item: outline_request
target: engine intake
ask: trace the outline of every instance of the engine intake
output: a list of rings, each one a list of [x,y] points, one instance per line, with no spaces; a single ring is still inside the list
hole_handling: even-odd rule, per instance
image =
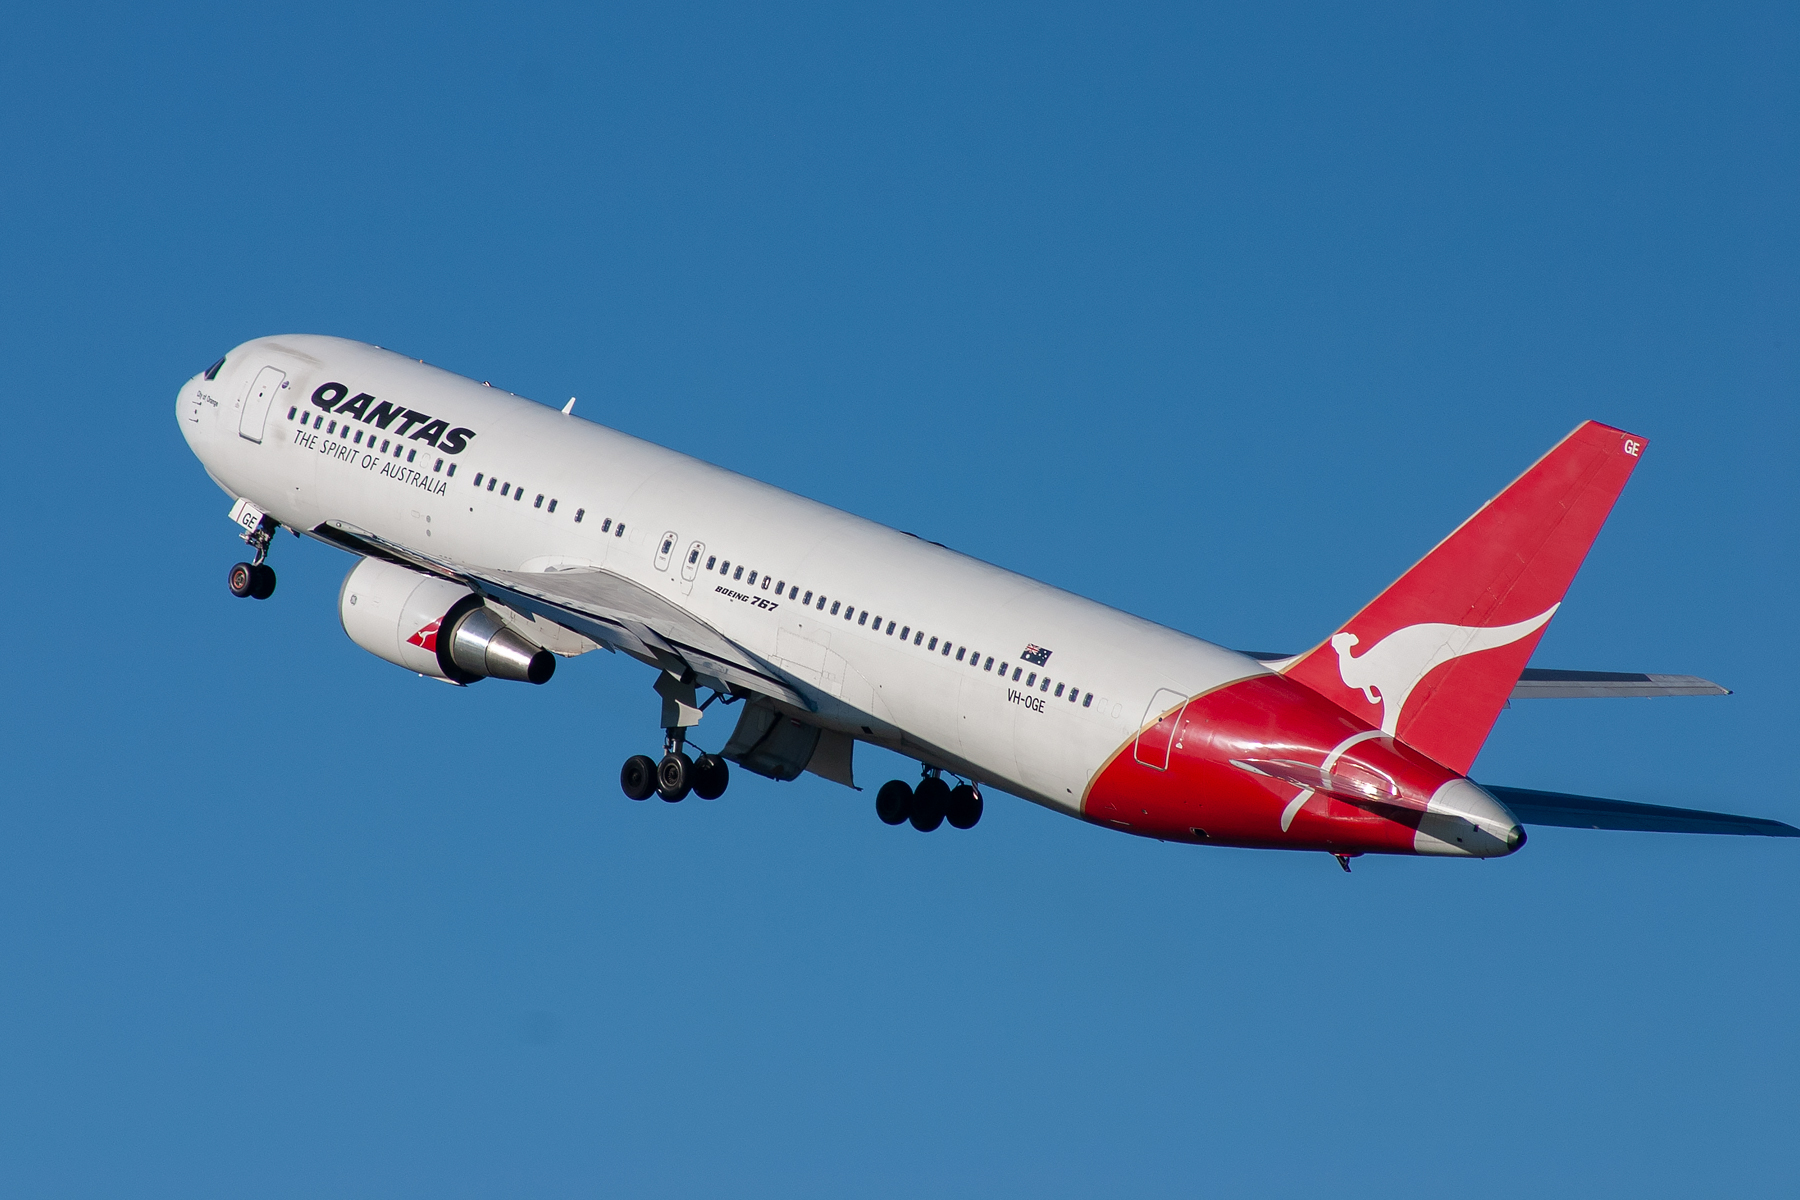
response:
[[[339,612],[344,629],[353,642],[381,658],[422,675],[464,685],[489,677],[541,684],[552,678],[555,657],[517,632],[467,587],[377,559],[365,557],[347,576],[340,591]]]

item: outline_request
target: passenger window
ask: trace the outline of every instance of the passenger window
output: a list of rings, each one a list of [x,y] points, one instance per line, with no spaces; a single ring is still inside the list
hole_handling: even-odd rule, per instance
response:
[[[1014,667],[1012,675],[1012,681],[1018,682],[1023,671],[1023,667]]]
[[[1001,662],[999,669],[999,673],[1003,678],[1006,676],[1008,669],[1008,664],[1005,662]]]
[[[1055,688],[1054,695],[1055,697],[1060,698],[1064,692],[1064,684],[1058,683]]]
[[[622,522],[616,526],[614,533],[615,538],[622,538],[625,531],[625,524]]]
[[[831,607],[830,612],[831,615],[836,616],[839,612],[841,606],[841,602],[834,602]]]
[[[612,522],[610,517],[604,518],[601,528],[603,533],[610,532]]]
[[[761,586],[763,590],[768,590],[770,583],[770,577],[765,574],[763,577]]]
[[[744,573],[744,568],[740,565],[736,570],[733,576],[734,581],[742,580]]]
[[[328,436],[331,435],[335,435],[336,431],[336,422],[334,420],[329,423],[327,431]]]
[[[1037,678],[1035,672],[1032,672],[1026,680],[1026,684],[1028,688],[1035,685]]]
[[[965,652],[965,648],[959,647],[956,654],[956,660],[960,662],[964,660]]]
[[[924,638],[924,632],[920,631],[914,635],[913,644],[917,645],[921,644]]]
[[[886,625],[886,635],[891,636],[895,633],[896,624],[893,620],[889,620]]]
[[[451,462],[446,471],[446,475],[453,477],[456,469],[456,464]]]
[[[934,636],[930,640],[930,642],[927,648],[929,650],[935,651],[938,644],[938,638]]]
[[[758,573],[754,571],[750,571],[747,581],[750,586],[754,586],[758,577]]]
[[[1085,697],[1082,702],[1083,708],[1091,707],[1093,698],[1093,694],[1090,692],[1085,694]]]
[[[578,509],[574,517],[574,523],[580,523],[583,519],[585,512],[585,508],[578,508]]]
[[[515,499],[515,502],[522,500],[524,492],[522,487],[514,490],[513,498]]]
[[[785,585],[785,581],[781,581],[776,584],[775,591],[778,597],[784,595]]]
[[[910,639],[911,631],[910,627],[903,627],[900,634],[901,640],[904,641]]]
[[[497,478],[493,477],[489,477],[487,485],[487,490],[491,492],[495,490],[496,485],[498,482]]]
[[[483,473],[478,473],[474,481],[474,486],[480,487],[483,480]]]
[[[844,613],[844,619],[847,621],[851,620],[857,610],[850,606],[846,606]]]
[[[414,449],[407,452],[406,460],[409,464],[416,460],[417,450]]]
[[[947,658],[950,654],[952,644],[946,639],[943,644],[941,654]]]
[[[297,406],[290,406],[287,417],[290,421],[295,419],[297,411]]]
[[[994,658],[990,655],[986,660],[984,667],[983,666],[984,671],[991,672],[994,666]]]
[[[353,436],[353,444],[360,445],[363,440],[363,431],[357,430]]]
[[[545,498],[544,494],[538,494],[534,502],[534,508],[542,508],[544,503]]]
[[[810,605],[812,601],[813,595],[809,589],[805,594],[802,600],[802,605]]]
[[[1073,704],[1077,699],[1079,694],[1079,690],[1071,686],[1069,692],[1069,698]]]
[[[558,500],[554,498],[550,500],[547,511],[552,514],[556,511]]]
[[[858,625],[866,625],[868,620],[868,613],[865,609],[858,621]]]
[[[820,591],[819,596],[818,608],[820,612],[825,612],[825,593]],[[835,612],[838,610],[834,608],[830,611]]]
[[[661,554],[666,556],[672,552],[673,539],[669,538],[665,538],[661,548]],[[542,498],[540,495],[540,503]]]
[[[729,560],[725,560],[721,565],[719,569],[722,575],[729,575],[731,568],[731,564]]]
[[[1046,692],[1049,690],[1050,680],[1046,675],[1043,680],[1040,690]]]
[[[443,468],[445,459],[440,458],[436,460],[433,469],[435,473],[440,473]],[[552,502],[552,512],[554,508],[554,502]]]
[[[502,485],[500,493],[503,497],[508,496],[511,484],[507,483]]]
[[[709,572],[715,569],[717,562],[717,556],[709,556],[705,568]]]
[[[689,566],[697,563],[700,552],[698,548],[691,550],[688,560]]]

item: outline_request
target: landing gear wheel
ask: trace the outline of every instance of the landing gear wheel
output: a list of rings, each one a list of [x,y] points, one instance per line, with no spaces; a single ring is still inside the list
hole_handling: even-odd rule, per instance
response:
[[[941,825],[945,817],[951,789],[940,778],[929,776],[922,780],[914,791],[911,808],[908,816],[914,828],[922,832],[934,831]]]
[[[714,800],[724,793],[729,781],[729,771],[725,760],[714,754],[703,754],[693,763],[692,780],[693,793],[704,800]]]
[[[953,827],[962,830],[972,828],[979,820],[983,811],[983,800],[971,785],[963,784],[951,790],[946,805],[946,818]]]
[[[693,778],[695,774],[695,763],[684,754],[677,752],[665,755],[656,766],[656,778],[655,789],[663,800],[671,803],[678,802],[685,798],[693,788]]]
[[[264,564],[255,564],[250,568],[253,577],[250,594],[251,598],[262,600],[268,599],[276,589],[276,575],[272,568]]]
[[[257,570],[252,564],[240,562],[233,565],[228,574],[228,588],[234,596],[241,598],[251,598],[254,594],[257,581]]]
[[[913,799],[913,789],[902,780],[890,780],[879,789],[875,804],[877,815],[887,825],[896,826],[906,822],[912,809]]]
[[[622,789],[627,797],[635,801],[644,801],[657,790],[657,763],[644,754],[629,757],[622,767],[620,779]]]

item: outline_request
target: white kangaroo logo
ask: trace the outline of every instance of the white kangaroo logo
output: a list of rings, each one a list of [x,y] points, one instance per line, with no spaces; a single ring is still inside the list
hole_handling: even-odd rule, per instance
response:
[[[1382,731],[1392,737],[1411,691],[1433,669],[1460,656],[1510,645],[1536,631],[1548,622],[1560,605],[1555,604],[1539,615],[1514,624],[1497,627],[1460,626],[1442,623],[1423,623],[1404,627],[1389,634],[1360,656],[1352,656],[1351,651],[1360,641],[1354,633],[1341,632],[1331,637],[1331,645],[1337,651],[1340,675],[1346,686],[1361,690],[1370,703],[1383,705]]]

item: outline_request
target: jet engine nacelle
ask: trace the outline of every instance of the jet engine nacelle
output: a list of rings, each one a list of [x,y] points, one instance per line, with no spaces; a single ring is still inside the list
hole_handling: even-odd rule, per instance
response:
[[[340,590],[339,609],[342,625],[353,642],[381,658],[420,674],[463,685],[488,677],[542,684],[554,673],[554,655],[518,634],[467,587],[374,558],[364,558],[347,576]]]

